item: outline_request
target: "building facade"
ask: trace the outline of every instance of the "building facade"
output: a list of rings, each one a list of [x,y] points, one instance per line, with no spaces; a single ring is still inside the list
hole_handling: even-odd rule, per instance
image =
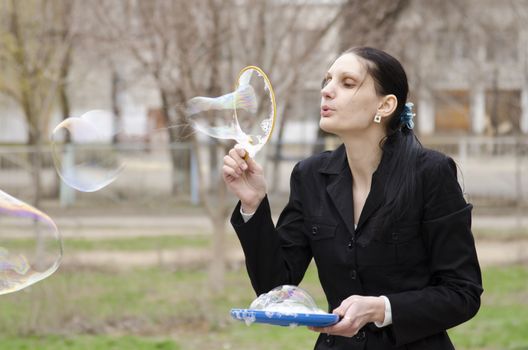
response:
[[[421,136],[452,135],[473,135],[494,136],[528,134],[528,26],[528,0],[411,0],[398,16],[395,24],[382,47],[401,60],[409,76],[411,99],[417,107],[416,130]],[[354,34],[345,32],[350,18],[342,17],[338,23],[328,31],[310,62],[302,67],[293,99],[282,115],[288,115],[284,142],[313,142],[316,138],[319,113],[321,79],[329,65],[343,47],[358,45],[360,41]],[[111,70],[96,57],[87,62],[86,53],[79,53],[82,58],[72,74],[71,95],[74,117],[90,109],[111,109]],[[136,79],[119,93],[124,127],[126,134],[140,135],[148,132],[149,112],[160,108],[160,99],[152,85],[143,79]],[[319,29],[318,17],[331,15],[353,1],[311,1],[307,2],[288,2],[288,6],[303,6],[303,20],[293,29],[296,33],[288,46],[289,50],[302,51],[309,40]],[[0,142],[25,142],[26,129],[21,112],[5,99],[0,99]],[[278,104],[282,103],[286,92],[281,92],[277,97]],[[61,120],[59,110],[55,121]]]
[[[499,136],[507,135],[528,134],[528,27],[528,2],[524,0],[496,1],[489,0],[433,1],[412,1],[409,7],[399,20],[394,38],[389,44],[401,57],[409,73],[413,100],[417,103],[417,130],[421,135],[444,134]]]

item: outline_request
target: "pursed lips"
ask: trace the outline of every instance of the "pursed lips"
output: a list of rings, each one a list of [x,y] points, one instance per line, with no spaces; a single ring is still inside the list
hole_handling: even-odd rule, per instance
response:
[[[335,109],[330,107],[331,106],[326,105],[322,105],[321,108],[321,116],[326,117],[330,116],[334,111],[335,113]]]

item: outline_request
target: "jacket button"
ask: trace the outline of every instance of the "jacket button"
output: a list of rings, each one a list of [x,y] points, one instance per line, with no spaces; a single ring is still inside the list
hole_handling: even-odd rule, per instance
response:
[[[312,235],[316,235],[317,231],[318,231],[318,227],[314,225],[313,227],[312,225]]]
[[[366,334],[364,330],[361,330],[353,337],[355,341],[360,342],[364,340],[365,340],[366,336]]]
[[[334,337],[330,335],[326,335],[325,342],[328,346],[332,346],[334,342]]]
[[[353,246],[353,244],[351,240],[348,244],[348,248],[351,249]]]
[[[354,269],[350,271],[350,275],[351,279],[355,280],[357,277],[357,271]]]

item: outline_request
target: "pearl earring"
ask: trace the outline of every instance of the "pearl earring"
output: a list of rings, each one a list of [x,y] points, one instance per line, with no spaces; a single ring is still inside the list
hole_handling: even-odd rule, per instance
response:
[[[381,115],[378,113],[377,113],[374,118],[374,122],[379,124],[380,122],[381,124]]]

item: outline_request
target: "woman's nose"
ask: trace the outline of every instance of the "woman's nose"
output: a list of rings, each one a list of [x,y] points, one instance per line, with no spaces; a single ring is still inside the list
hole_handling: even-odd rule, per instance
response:
[[[324,98],[328,99],[332,99],[335,97],[335,93],[331,82],[330,82],[324,86],[321,90],[321,96]]]

